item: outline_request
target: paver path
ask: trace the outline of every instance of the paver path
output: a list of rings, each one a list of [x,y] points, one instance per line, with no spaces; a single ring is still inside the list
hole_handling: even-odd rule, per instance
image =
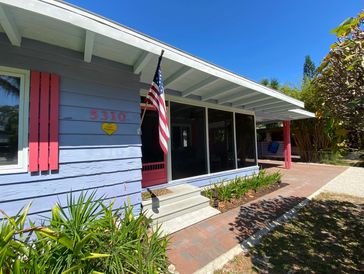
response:
[[[182,274],[194,272],[228,251],[270,222],[316,191],[328,182],[347,169],[346,167],[329,166],[310,164],[293,164],[292,169],[286,170],[281,167],[282,162],[272,161],[264,161],[264,165],[272,170],[280,170],[283,175],[283,183],[288,185],[276,191],[251,202],[245,205],[218,215],[173,234],[169,247],[168,256],[172,264],[176,265],[176,270]]]

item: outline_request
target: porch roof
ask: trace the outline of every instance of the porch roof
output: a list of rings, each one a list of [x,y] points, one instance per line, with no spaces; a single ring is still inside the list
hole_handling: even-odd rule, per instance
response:
[[[105,18],[61,1],[47,0],[0,0],[0,32],[4,32],[14,46],[21,46],[22,38],[31,39],[58,46],[78,51],[85,62],[91,62],[93,56],[99,57],[131,66],[134,72],[140,75],[141,82],[145,84],[144,89],[150,84],[155,68],[157,59],[162,49],[165,50],[162,68],[166,93],[198,102],[205,102],[237,110],[243,110],[255,112],[257,121],[292,120],[314,117],[314,114],[304,110],[304,103],[275,90],[271,89],[178,49]]]

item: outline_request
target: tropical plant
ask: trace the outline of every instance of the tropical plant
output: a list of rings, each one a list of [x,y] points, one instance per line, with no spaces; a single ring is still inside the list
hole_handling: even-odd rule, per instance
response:
[[[238,199],[242,197],[246,193],[250,190],[257,190],[265,186],[271,185],[275,183],[280,182],[281,178],[281,173],[277,172],[267,175],[265,171],[261,170],[258,174],[250,177],[237,177],[229,182],[223,181],[217,184],[215,184],[211,187],[203,191],[202,194],[207,197],[212,201],[216,199],[220,201],[230,201],[233,199]]]
[[[104,216],[99,222],[95,224],[94,230],[97,235],[98,241],[94,243],[96,249],[102,253],[108,253],[111,255],[104,261],[95,262],[103,272],[112,274],[127,273],[167,273],[168,261],[166,254],[168,239],[167,237],[162,237],[162,233],[159,226],[150,229],[151,221],[142,214],[135,217],[133,212],[133,208],[129,206],[125,207],[123,211],[119,210],[113,211],[113,205],[111,204],[108,206],[103,206]],[[123,221],[118,221],[120,215],[123,215]]]
[[[103,217],[102,215],[101,198],[95,199],[95,191],[89,195],[82,192],[76,200],[75,195],[69,195],[67,201],[67,206],[65,209],[57,203],[52,210],[52,216],[49,221],[50,227],[43,227],[35,230],[39,241],[46,243],[48,254],[43,263],[48,266],[48,273],[72,273],[77,271],[88,273],[99,270],[93,267],[91,260],[107,257],[111,255],[97,253],[96,249],[91,248],[91,243],[97,239],[93,229],[94,224],[98,222],[98,219]]]
[[[166,254],[168,238],[162,237],[160,227],[150,228],[150,221],[142,213],[135,217],[131,205],[124,205],[124,211],[114,207],[114,203],[104,204],[103,197],[97,198],[95,192],[89,195],[83,192],[77,197],[71,193],[68,197],[67,204],[64,208],[59,203],[52,208],[52,216],[47,221],[49,225],[35,226],[29,219],[30,227],[24,229],[30,204],[14,217],[7,216],[5,212],[1,212],[4,217],[0,229],[0,273],[48,273],[79,273],[165,273],[168,265]]]
[[[30,205],[30,203],[28,206],[18,212],[15,217],[8,216],[4,211],[0,210],[3,216],[1,223],[0,230],[0,273],[22,273],[22,269],[25,269],[27,266],[27,260],[21,260],[21,258],[28,258],[30,254],[29,249],[24,242],[24,235],[23,231],[26,218]],[[15,237],[16,234],[20,234],[18,238]]]
[[[331,47],[329,52],[317,70],[318,74],[315,81],[318,90],[318,94],[323,102],[322,109],[324,113],[329,113],[329,115],[342,122],[344,127],[350,132],[352,138],[359,148],[364,146],[364,121],[362,118],[364,114],[364,31],[363,27],[364,23],[364,10],[356,18],[351,17],[347,19],[330,33],[337,35],[337,40]]]
[[[311,162],[318,162],[322,160],[322,156],[326,151],[330,151],[331,155],[338,155],[342,150],[346,148],[347,131],[343,127],[341,120],[337,119],[329,114],[331,113],[321,111],[324,103],[324,99],[318,95],[318,88],[314,81],[305,74],[300,89],[294,88],[286,85],[280,88],[281,91],[288,95],[303,101],[306,109],[316,114],[315,118],[293,121],[291,125],[292,129],[292,135],[299,150],[302,161]],[[307,63],[305,69],[307,74]],[[313,68],[314,64],[310,67]]]

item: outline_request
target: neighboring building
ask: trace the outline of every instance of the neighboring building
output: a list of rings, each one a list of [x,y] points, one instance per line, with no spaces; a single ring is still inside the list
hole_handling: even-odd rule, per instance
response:
[[[0,107],[13,107],[16,111],[12,119],[4,119],[0,126],[1,146],[7,149],[0,149],[0,208],[10,214],[14,214],[29,201],[33,201],[30,214],[47,214],[52,205],[59,200],[64,203],[69,192],[98,189],[98,193],[109,198],[116,198],[116,205],[122,205],[127,199],[140,210],[141,192],[145,186],[161,187],[185,183],[202,186],[224,179],[254,174],[258,172],[255,125],[257,121],[286,121],[311,117],[311,113],[304,111],[302,102],[216,66],[168,45],[101,17],[63,2],[47,0],[0,0]],[[152,79],[161,49],[165,51],[162,66],[170,126],[169,154],[165,156],[161,153],[158,142],[156,113],[148,110],[140,132],[141,97],[145,95]],[[286,143],[289,156],[289,137]],[[284,122],[288,131],[290,123]]]

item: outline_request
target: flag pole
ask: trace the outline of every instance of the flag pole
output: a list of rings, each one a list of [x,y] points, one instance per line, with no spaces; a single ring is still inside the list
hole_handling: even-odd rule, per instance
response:
[[[146,99],[145,102],[143,113],[141,119],[140,128],[141,128],[145,115],[148,105],[148,103]],[[162,48],[161,53],[159,57],[158,63],[158,67],[159,66],[161,62],[162,57],[164,53],[164,51]]]

